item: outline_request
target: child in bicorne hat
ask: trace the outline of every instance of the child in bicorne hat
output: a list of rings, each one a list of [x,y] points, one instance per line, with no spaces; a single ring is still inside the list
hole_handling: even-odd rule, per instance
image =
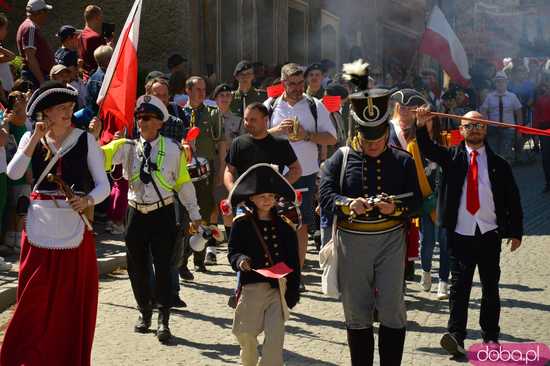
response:
[[[241,361],[244,366],[258,365],[257,338],[261,331],[265,333],[261,359],[259,365],[283,365],[284,324],[288,317],[288,308],[293,308],[299,300],[299,285],[300,273],[297,236],[294,225],[277,214],[277,202],[281,197],[290,202],[296,202],[296,193],[286,179],[268,164],[257,164],[248,169],[237,181],[228,198],[232,206],[244,204],[245,214],[237,216],[234,220],[229,241],[228,258],[234,270],[240,272],[241,287],[233,324],[233,332],[241,347]]]

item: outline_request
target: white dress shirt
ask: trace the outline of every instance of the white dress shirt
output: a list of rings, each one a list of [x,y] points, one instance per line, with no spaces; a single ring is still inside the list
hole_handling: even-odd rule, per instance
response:
[[[521,103],[515,94],[507,90],[504,94],[500,94],[494,91],[489,93],[485,99],[479,110],[483,114],[489,119],[496,121],[499,121],[500,117],[499,106],[499,97],[502,97],[503,111],[502,118],[502,122],[515,124],[515,111],[520,110],[522,107]]]
[[[304,97],[299,102],[291,106],[285,101],[281,97],[275,104],[269,127],[270,128],[275,127],[280,124],[283,120],[297,117],[302,127],[307,131],[315,134],[315,121],[311,112],[309,104],[304,93]],[[319,172],[318,153],[317,143],[302,140],[297,142],[289,141],[296,155],[302,169],[302,176],[307,176]],[[317,133],[328,132],[337,139],[337,133],[327,110],[321,101],[314,98],[317,110]],[[263,104],[269,108],[272,102],[272,98],[268,98]]]
[[[141,204],[152,204],[160,201],[159,197],[152,183],[144,184],[139,178],[132,182],[131,176],[140,172],[141,164],[141,160],[138,155],[138,149],[141,150],[145,141],[141,136],[139,141],[131,140],[119,148],[113,158],[113,165],[123,164],[123,175],[129,182],[128,200]],[[164,137],[165,145],[165,158],[163,166],[159,168],[169,184],[173,184],[177,181],[179,174],[181,149],[170,139]],[[178,197],[189,213],[191,220],[197,220],[201,219],[197,202],[195,190],[191,180],[181,186],[178,192]],[[151,146],[150,161],[156,164],[159,148],[160,136],[150,142]],[[155,181],[163,200],[173,196],[173,193],[164,189],[162,185]]]
[[[482,234],[494,230],[498,228],[493,194],[489,177],[488,170],[487,156],[485,146],[477,149],[478,155],[476,159],[478,167],[478,190],[480,206],[477,212],[473,215],[468,211],[466,206],[467,202],[467,176],[464,182],[463,186],[455,232],[461,235],[468,236],[475,236],[476,226],[478,226]],[[468,163],[470,163],[472,149],[466,145],[466,149],[468,154]]]

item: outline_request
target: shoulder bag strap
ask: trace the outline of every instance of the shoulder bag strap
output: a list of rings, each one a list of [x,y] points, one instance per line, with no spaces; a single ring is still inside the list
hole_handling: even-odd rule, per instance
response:
[[[261,245],[266,255],[267,255],[268,261],[270,265],[274,265],[274,263],[266,243],[264,240],[259,228],[254,217],[253,218],[252,214],[247,214],[249,220],[254,228]]]

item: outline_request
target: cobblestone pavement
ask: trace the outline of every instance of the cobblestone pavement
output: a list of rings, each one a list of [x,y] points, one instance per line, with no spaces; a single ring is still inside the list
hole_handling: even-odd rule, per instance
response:
[[[176,340],[172,346],[161,346],[153,334],[135,334],[132,330],[137,314],[126,271],[119,271],[101,279],[98,318],[93,354],[93,365],[224,365],[239,364],[239,348],[231,332],[232,310],[225,303],[235,284],[234,274],[227,264],[225,245],[221,247],[218,259],[221,264],[214,266],[209,274],[197,274],[194,282],[183,284],[181,293],[188,305],[183,311],[176,310],[172,316],[171,328]],[[519,251],[510,254],[508,246],[503,246],[502,259],[501,296],[502,304],[501,325],[503,342],[522,342],[535,341],[550,344],[550,270],[547,259],[550,241],[550,195],[540,195],[542,176],[538,165],[514,168],[522,193],[525,216],[526,237]],[[287,365],[349,365],[349,353],[347,349],[341,304],[323,297],[320,290],[320,273],[314,251],[309,251],[305,277],[308,291],[293,312],[286,328],[285,361]],[[440,349],[439,340],[445,330],[448,316],[448,302],[435,299],[436,283],[430,293],[423,292],[418,284],[410,282],[407,290],[408,328],[403,365],[453,365],[463,361],[452,360]],[[478,322],[481,292],[477,274],[471,300],[468,327],[471,331],[466,346],[480,341]],[[4,328],[11,312],[7,311],[0,315],[0,323]],[[433,274],[437,273],[437,262]]]

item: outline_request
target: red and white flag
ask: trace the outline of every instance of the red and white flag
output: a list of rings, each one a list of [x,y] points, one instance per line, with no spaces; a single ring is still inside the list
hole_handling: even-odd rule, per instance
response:
[[[465,87],[469,85],[470,79],[468,61],[467,55],[463,46],[442,12],[437,5],[433,9],[428,22],[427,27],[422,39],[420,47],[420,52],[428,55],[439,61],[442,67],[452,80],[458,84]]]
[[[130,136],[134,125],[134,118],[133,113],[135,108],[137,87],[138,57],[137,56],[141,10],[142,6],[142,0],[135,0],[117,43],[112,57],[108,66],[103,83],[98,96],[97,103],[100,108],[99,116],[103,123],[103,131],[101,139],[102,144],[111,140],[115,132],[126,130]]]

